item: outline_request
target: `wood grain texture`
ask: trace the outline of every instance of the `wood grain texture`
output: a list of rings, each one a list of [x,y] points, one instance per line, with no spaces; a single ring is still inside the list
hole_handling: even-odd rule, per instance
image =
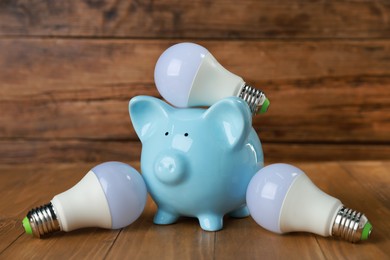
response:
[[[0,150],[2,154],[0,158],[0,163],[17,164],[21,163],[80,162],[125,161],[130,160],[139,162],[141,157],[141,143],[138,141],[120,140],[116,141],[98,140],[16,140],[0,141]],[[386,160],[390,158],[390,149],[389,145],[377,144],[372,145],[364,144],[339,144],[319,143],[315,144],[305,143],[268,143],[262,143],[265,160],[266,163],[277,162],[310,161],[349,160],[356,160],[360,158],[367,160],[374,160],[381,159]]]
[[[199,1],[146,1],[130,0],[34,1],[18,0],[13,1],[0,1],[0,162],[10,163],[33,162],[89,161],[139,159],[140,146],[128,116],[128,100],[137,95],[159,96],[154,84],[153,73],[155,64],[160,54],[171,45],[183,41],[192,41],[205,46],[229,70],[242,77],[250,84],[265,91],[272,104],[267,114],[253,118],[253,124],[263,143],[267,158],[271,161],[285,160],[390,159],[390,4],[386,0],[372,1],[351,0],[333,1],[242,0],[239,4],[233,0]]]
[[[107,255],[108,259],[117,259],[121,258],[134,259],[154,259],[158,258],[169,259],[212,259],[214,254],[215,232],[205,232],[201,230],[197,224],[197,221],[192,218],[182,219],[177,223],[173,225],[169,225],[157,226],[153,224],[153,217],[156,211],[156,207],[149,197],[148,205],[140,219],[135,223],[134,228],[129,229],[125,229],[121,232],[120,237],[115,243]]]
[[[268,231],[259,227],[251,217],[243,219],[226,219],[226,226],[223,231],[216,234],[215,251],[216,259],[301,259],[326,259],[314,235],[301,233],[288,234],[282,236]],[[304,239],[305,243],[301,243]]]
[[[185,1],[165,0],[161,1],[111,0],[31,1],[0,1],[0,35],[7,36],[50,36],[95,37],[190,38],[238,39],[279,38],[388,38],[390,27],[389,18],[390,6],[387,0],[374,1],[346,0],[341,1],[265,0],[260,1],[246,0],[238,2],[231,0],[201,1]]]
[[[362,0],[323,1],[285,0],[234,0],[156,1],[123,0],[41,1],[0,1],[0,259],[238,259],[388,259],[390,252],[390,192],[390,55],[390,3],[386,0],[370,1]],[[366,243],[354,244],[306,233],[275,235],[261,228],[250,218],[240,219],[224,218],[224,230],[217,232],[203,232],[194,218],[182,218],[174,225],[158,226],[151,223],[156,207],[150,198],[142,216],[129,227],[114,231],[92,228],[66,233],[58,233],[40,241],[25,235],[20,222],[30,208],[46,203],[55,195],[73,186],[91,168],[98,163],[113,160],[128,162],[139,170],[141,145],[131,125],[128,113],[128,100],[137,95],[159,96],[154,84],[153,75],[154,66],[160,54],[171,45],[182,41],[192,41],[205,46],[229,70],[242,77],[250,84],[265,91],[271,102],[269,112],[253,119],[253,124],[262,141],[266,164],[277,162],[293,162],[304,170],[317,186],[350,207],[364,212],[375,227],[372,236]]]
[[[121,140],[117,141],[81,140],[68,140],[20,140],[0,141],[0,149],[4,157],[0,157],[0,163],[17,163],[62,162],[93,162],[116,161],[126,161],[128,160],[139,161],[141,153],[141,143],[138,141],[131,141]]]
[[[251,218],[237,219],[226,217],[224,221],[224,229],[218,232],[206,232],[201,230],[197,220],[192,218],[181,218],[176,224],[165,226],[153,225],[152,220],[156,207],[150,198],[144,212],[138,220],[124,229],[113,231],[94,228],[83,229],[66,233],[58,233],[44,239],[35,239],[23,233],[20,222],[30,208],[48,202],[54,195],[71,187],[94,165],[93,163],[49,164],[30,164],[10,165],[0,164],[0,259],[48,258],[141,259],[266,259],[270,258],[277,259],[387,259],[390,254],[389,217],[390,217],[389,192],[388,185],[390,181],[389,162],[382,161],[348,162],[296,163],[320,189],[342,201],[345,205],[365,213],[375,227],[369,240],[358,244],[352,244],[331,237],[327,238],[307,233],[294,233],[282,235],[274,234],[258,226]],[[135,161],[126,161],[138,169],[140,164]]]
[[[344,164],[336,163],[318,164],[312,163],[301,167],[311,178],[316,185],[329,194],[341,200],[346,206],[364,213],[372,223],[377,223],[380,225],[375,227],[375,232],[371,238],[373,243],[362,244],[361,252],[353,258],[368,259],[386,259],[390,254],[390,235],[389,233],[390,227],[387,216],[390,212],[388,203],[382,203],[377,195],[377,193],[374,189],[381,189],[381,181],[389,183],[389,167],[385,171],[381,162],[375,162],[371,164],[358,163],[356,164]],[[321,247],[332,248],[326,254],[326,259],[345,259],[350,258],[353,250],[356,250],[358,245],[350,244],[346,247],[333,243],[328,239],[322,238],[318,238],[318,242]],[[378,180],[375,175],[376,171],[380,171],[384,174]],[[366,184],[374,182],[378,184],[373,188]],[[362,176],[361,171],[364,164],[366,169],[365,173]],[[380,244],[384,247],[374,246]],[[385,193],[389,194],[388,189]]]
[[[0,139],[5,143],[14,143],[16,148],[21,141],[31,141],[31,145],[20,151],[20,159],[25,154],[30,154],[34,143],[39,143],[41,148],[50,151],[55,143],[68,149],[74,148],[84,150],[82,143],[92,141],[116,143],[114,150],[121,150],[119,142],[138,141],[128,115],[128,102],[133,96],[142,95],[159,96],[153,82],[154,65],[159,55],[175,41],[171,40],[101,40],[4,39],[0,41],[0,85]],[[385,40],[365,41],[305,41],[237,41],[225,42],[222,46],[220,41],[201,41],[226,68],[243,77],[251,84],[264,90],[271,101],[269,113],[255,117],[253,123],[263,143],[307,144],[360,145],[373,146],[380,150],[389,150],[390,130],[390,42]],[[99,159],[98,143],[81,157]],[[17,151],[10,146],[0,148],[2,158],[10,158],[6,151]],[[69,157],[58,152],[53,158]],[[47,148],[42,146],[47,140]],[[352,158],[348,155],[344,159]]]

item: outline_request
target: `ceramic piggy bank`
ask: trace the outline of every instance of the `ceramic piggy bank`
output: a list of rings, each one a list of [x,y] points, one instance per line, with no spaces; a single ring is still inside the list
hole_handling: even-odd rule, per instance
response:
[[[142,143],[141,164],[141,170],[149,192],[158,206],[158,210],[154,218],[154,224],[172,224],[181,216],[197,217],[203,230],[214,231],[223,228],[223,217],[226,213],[234,217],[245,217],[249,215],[245,200],[247,187],[251,178],[263,165],[263,154],[260,141],[255,131],[252,127],[252,116],[248,105],[239,98],[231,97],[220,101],[207,109],[193,108],[181,109],[175,108],[156,98],[145,96],[138,96],[131,99],[129,104],[130,116],[135,130]]]

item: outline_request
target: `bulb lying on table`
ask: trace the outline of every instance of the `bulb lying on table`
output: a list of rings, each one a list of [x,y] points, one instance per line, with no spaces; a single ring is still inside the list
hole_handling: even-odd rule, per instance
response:
[[[263,168],[253,177],[248,186],[247,193],[247,205],[251,215],[258,224],[266,229],[276,233],[284,233],[296,231],[303,231],[310,232],[324,236],[336,236],[351,242],[355,242],[368,239],[372,230],[372,225],[362,213],[347,208],[337,199],[328,195],[315,186],[302,170],[291,165],[278,163],[270,165]]]
[[[162,96],[173,105],[177,107],[209,106],[226,97],[235,96],[242,98],[247,102],[251,110],[252,114],[262,113],[266,112],[270,103],[263,92],[252,87],[246,84],[243,79],[227,70],[221,65],[218,62],[208,50],[201,46],[193,43],[180,43],[170,47],[161,55],[156,64],[154,74],[155,81],[157,88]]]
[[[31,234],[38,237],[58,231],[70,231],[85,227],[98,227],[110,229],[117,229],[125,227],[135,221],[142,213],[146,203],[147,193],[146,186],[141,176],[135,169],[128,165],[120,162],[107,162],[96,166],[91,170],[72,188],[62,193],[57,195],[47,204],[31,210],[23,220],[23,225],[27,234]]]

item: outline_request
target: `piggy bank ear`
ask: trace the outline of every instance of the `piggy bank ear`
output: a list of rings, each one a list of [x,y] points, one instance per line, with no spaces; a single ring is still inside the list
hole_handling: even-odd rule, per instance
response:
[[[129,104],[129,108],[130,118],[132,122],[134,128],[139,138],[142,142],[154,134],[169,117],[169,112],[172,108],[167,104],[159,99],[153,97],[145,96],[136,96],[130,100]]]
[[[235,97],[230,97],[222,100],[216,103],[209,108],[204,114],[204,118],[210,122],[212,134],[222,142],[226,142],[233,147],[243,143],[249,134],[252,127],[252,116],[248,105],[242,99]]]

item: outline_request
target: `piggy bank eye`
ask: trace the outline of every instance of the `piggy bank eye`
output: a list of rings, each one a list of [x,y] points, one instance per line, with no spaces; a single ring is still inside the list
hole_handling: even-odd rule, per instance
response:
[[[185,133],[184,136],[186,137],[190,134],[187,133]]]
[[[165,132],[165,136],[168,136],[169,134],[169,132]]]

